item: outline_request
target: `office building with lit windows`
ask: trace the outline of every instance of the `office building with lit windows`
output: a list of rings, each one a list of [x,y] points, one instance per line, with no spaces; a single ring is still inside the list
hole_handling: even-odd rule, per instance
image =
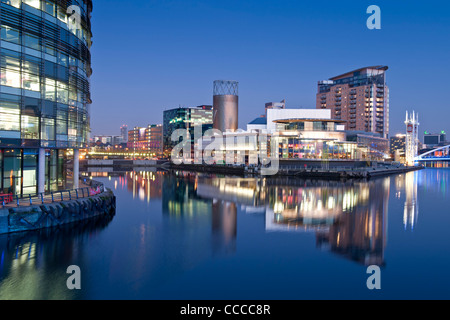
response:
[[[209,105],[204,105],[191,108],[177,108],[163,111],[163,139],[164,157],[170,157],[172,149],[183,140],[181,137],[173,142],[172,135],[176,130],[183,129],[187,130],[190,135],[190,141],[192,148],[192,158],[194,154],[194,139],[196,126],[201,138],[206,131],[213,128],[213,107]]]
[[[132,130],[128,131],[128,137],[127,148],[132,151],[141,153],[146,154],[146,158],[161,158],[163,151],[163,136],[162,124],[153,125],[155,124],[144,127],[136,127]]]
[[[90,52],[91,42],[91,30],[90,19],[92,8],[92,0],[0,0],[0,55],[1,59],[0,80],[0,190],[4,193],[12,193],[17,196],[78,187],[79,149],[86,148],[89,142],[90,123],[89,108],[91,103],[89,78],[92,72]]]
[[[362,68],[322,81],[318,81],[318,91],[316,97],[316,109],[327,109],[331,110],[333,119],[337,119],[345,121],[346,130],[371,132],[379,134],[381,138],[388,139],[389,131],[389,89],[386,83],[386,76],[387,66],[374,66],[370,67]]]

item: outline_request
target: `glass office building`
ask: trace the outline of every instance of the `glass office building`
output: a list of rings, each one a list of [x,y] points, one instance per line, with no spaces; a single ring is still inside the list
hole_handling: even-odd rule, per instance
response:
[[[0,80],[0,193],[12,193],[19,196],[78,186],[78,166],[79,149],[87,147],[89,140],[89,107],[91,103],[89,78],[92,73],[90,59],[91,35],[90,18],[92,7],[92,0],[0,0],[0,57],[1,61]]]
[[[180,137],[177,141],[172,141],[172,135],[175,131],[180,129],[188,130],[190,135],[191,151],[191,155],[188,155],[187,158],[194,158],[194,149],[195,127],[202,127],[199,131],[202,137],[207,130],[213,129],[213,107],[208,105],[203,105],[192,108],[180,108],[165,110],[163,114],[163,153],[166,158],[170,158],[172,149],[184,139]]]

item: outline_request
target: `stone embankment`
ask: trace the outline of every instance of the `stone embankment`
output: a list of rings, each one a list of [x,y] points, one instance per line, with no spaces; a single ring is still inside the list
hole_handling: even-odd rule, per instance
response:
[[[116,198],[112,191],[103,187],[103,185],[96,184],[95,189],[100,191],[98,194],[88,195],[82,198],[74,198],[60,201],[56,200],[50,203],[41,203],[35,202],[35,204],[14,206],[5,206],[0,209],[0,234],[42,229],[56,227],[72,223],[84,221],[88,219],[102,217],[111,217],[115,215],[116,202]]]

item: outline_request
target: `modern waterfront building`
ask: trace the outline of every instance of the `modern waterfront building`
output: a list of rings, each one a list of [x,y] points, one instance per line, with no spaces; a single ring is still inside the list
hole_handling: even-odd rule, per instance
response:
[[[406,142],[406,134],[398,134],[393,137],[390,138],[390,152],[393,157],[394,161],[402,162],[403,163],[405,162]]]
[[[278,157],[281,159],[358,159],[356,143],[346,141],[346,135],[343,124],[345,121],[332,119],[314,119],[305,118],[301,119],[275,120],[277,134],[271,136],[270,144],[275,144],[278,151]]]
[[[383,161],[391,158],[389,147],[389,140],[384,138],[380,137],[378,133],[374,133],[361,131],[355,131],[347,130],[346,133],[347,137],[347,141],[356,142],[359,148],[363,151],[362,153],[363,157],[362,160],[376,160]]]
[[[427,148],[431,148],[446,144],[446,135],[445,131],[441,131],[440,133],[434,133],[434,134],[427,132],[424,133],[424,137],[423,141]]]
[[[267,110],[272,109],[286,109],[286,100],[282,100],[281,102],[269,102],[265,104],[265,107],[266,113],[267,115]]]
[[[0,54],[1,58],[0,83],[0,190],[20,196],[42,192],[73,187],[78,187],[78,169],[79,149],[87,147],[89,140],[90,126],[89,109],[91,102],[89,78],[92,72],[90,51],[91,43],[91,20],[92,0],[1,0],[0,5]]]
[[[146,142],[147,140],[146,148],[148,151],[152,156],[152,157],[161,158],[163,155],[163,128],[161,124],[156,124],[158,125],[150,125],[147,127],[146,134]]]
[[[109,136],[101,135],[99,136],[94,136],[93,143],[96,144],[99,142],[104,145],[108,145],[114,146],[119,144],[122,143],[122,136],[115,136],[107,135]]]
[[[284,108],[280,109],[268,109],[266,114],[267,120],[267,131],[270,133],[274,133],[277,129],[276,122],[277,120],[300,119],[332,119],[332,114],[330,110],[305,109],[287,109]],[[340,130],[344,130],[344,127],[341,127]]]
[[[148,158],[161,158],[163,153],[163,128],[161,124],[153,124],[146,127],[136,127],[128,132],[128,137],[127,148],[132,152],[138,152],[146,154]]]
[[[316,109],[329,109],[332,113],[332,118],[345,121],[346,130],[351,130],[377,133],[383,138],[388,138],[389,132],[389,89],[386,83],[386,75],[387,66],[373,66],[362,68],[333,77],[328,80],[318,82],[318,91],[316,97]]]
[[[163,152],[165,157],[169,158],[174,147],[181,142],[183,138],[181,137],[177,140],[173,141],[172,136],[178,129],[187,130],[190,135],[190,141],[192,148],[192,156],[193,158],[194,144],[194,138],[197,133],[201,138],[205,132],[213,127],[213,107],[209,105],[200,106],[189,108],[177,108],[163,111]],[[185,158],[191,158],[190,154]],[[195,131],[197,127],[198,132]]]
[[[146,128],[144,127],[134,127],[133,129],[128,131],[128,137],[127,148],[131,150],[144,150],[144,148],[146,144],[146,133],[145,135]]]

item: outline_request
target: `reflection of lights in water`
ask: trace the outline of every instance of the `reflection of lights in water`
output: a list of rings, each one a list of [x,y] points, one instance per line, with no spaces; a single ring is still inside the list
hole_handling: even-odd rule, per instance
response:
[[[118,180],[115,180],[114,185],[115,191],[117,188],[118,182],[116,181]]]
[[[141,200],[145,200],[145,193],[144,189],[140,188],[142,189],[139,189],[139,199]]]
[[[418,218],[417,188],[416,172],[410,172],[405,175],[405,195],[406,199],[405,199],[403,220],[405,231],[409,225],[412,231],[413,230]]]

